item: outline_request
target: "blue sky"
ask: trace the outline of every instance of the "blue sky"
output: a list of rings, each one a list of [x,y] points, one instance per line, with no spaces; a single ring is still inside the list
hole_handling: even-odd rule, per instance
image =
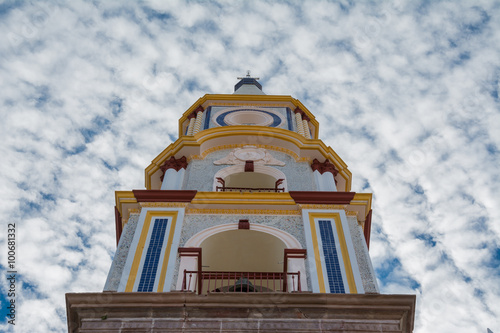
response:
[[[500,216],[499,207],[500,123],[500,1],[399,1],[389,2],[321,1],[209,1],[205,2],[167,1],[74,1],[63,3],[52,1],[4,2],[0,4],[0,132],[2,161],[0,171],[1,223],[17,223],[18,269],[21,274],[17,332],[64,332],[66,328],[64,293],[102,290],[115,248],[113,207],[115,190],[144,189],[143,172],[152,159],[177,137],[177,118],[204,93],[231,93],[237,78],[250,69],[260,80],[266,94],[289,95],[299,99],[320,121],[320,137],[342,157],[353,174],[353,191],[374,193],[372,241],[370,251],[382,293],[411,293],[417,295],[416,332],[500,332]],[[6,282],[2,280],[0,301],[4,307]],[[1,265],[6,265],[6,251],[0,252]],[[12,328],[0,323],[1,331]],[[0,240],[0,248],[5,248],[5,238]]]

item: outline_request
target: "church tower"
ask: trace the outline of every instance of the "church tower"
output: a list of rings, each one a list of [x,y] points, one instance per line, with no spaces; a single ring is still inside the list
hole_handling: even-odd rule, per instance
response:
[[[266,95],[257,79],[248,74],[235,85],[234,94],[207,94],[194,103],[179,119],[179,138],[163,150],[145,170],[145,189],[115,192],[117,250],[102,293],[68,293],[66,297],[69,332],[413,332],[415,295],[380,295],[368,251],[370,239],[372,194],[351,192],[351,173],[342,159],[319,139],[319,124],[312,113],[298,100],[290,96]]]

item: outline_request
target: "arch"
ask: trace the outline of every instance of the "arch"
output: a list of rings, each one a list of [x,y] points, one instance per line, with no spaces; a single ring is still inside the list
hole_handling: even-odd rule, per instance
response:
[[[200,248],[203,242],[214,235],[229,231],[234,231],[238,230],[238,223],[231,223],[227,224],[223,224],[205,229],[192,236],[183,246],[187,248],[189,247]],[[268,226],[257,224],[251,224],[250,230],[265,233],[278,239],[284,244],[286,248],[302,249],[300,242],[292,235],[280,229]],[[304,259],[289,259],[288,271],[293,272],[300,271],[300,278],[303,292],[308,290],[306,268]],[[183,272],[185,269],[193,271],[197,269],[197,259],[194,257],[182,257],[179,266],[179,272]],[[177,290],[182,290],[183,274],[179,274],[177,282]],[[293,281],[289,279],[289,283],[293,283]]]
[[[205,229],[199,232],[193,236],[185,243],[184,247],[199,247],[204,240],[213,235],[219,233],[226,231],[233,230],[238,230],[238,223],[230,223],[228,224],[223,224]],[[302,247],[299,241],[292,235],[284,231],[277,228],[258,224],[251,223],[251,230],[262,232],[269,234],[276,237],[282,241],[287,248],[294,248],[301,249]]]
[[[285,179],[281,185],[286,193],[288,191],[286,175],[281,171],[275,168],[267,166],[256,164],[254,167],[254,173],[259,173],[267,175],[272,177],[276,179],[276,180],[281,179]],[[241,173],[245,172],[244,164],[238,164],[240,165],[235,165],[224,168],[220,170],[214,175],[213,184],[213,191],[216,191],[216,186],[218,185],[217,178],[222,178],[224,179],[232,174]]]

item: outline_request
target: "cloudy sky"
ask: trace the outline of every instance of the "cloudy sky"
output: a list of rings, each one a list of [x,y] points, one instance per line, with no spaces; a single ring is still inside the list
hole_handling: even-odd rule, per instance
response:
[[[65,292],[101,291],[115,250],[114,213],[114,190],[144,189],[144,169],[152,159],[177,137],[177,118],[204,93],[232,93],[236,78],[250,69],[260,80],[267,94],[291,95],[299,99],[320,121],[320,137],[342,157],[353,173],[353,191],[374,193],[371,253],[382,293],[409,293],[417,295],[416,332],[500,332],[500,174],[500,108],[499,91],[500,61],[500,1],[400,1],[379,3],[364,1],[148,1],[60,1],[7,2],[0,2],[0,197],[2,201],[0,220],[4,229],[0,244],[1,269],[5,273],[7,223],[16,223],[18,285],[16,332],[66,332]],[[7,280],[2,277],[0,301],[5,312]],[[2,312],[0,331],[11,330]]]

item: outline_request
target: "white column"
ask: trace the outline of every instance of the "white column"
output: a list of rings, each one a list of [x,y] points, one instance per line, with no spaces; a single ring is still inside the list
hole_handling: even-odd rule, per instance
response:
[[[182,286],[184,277],[184,270],[189,271],[197,271],[197,258],[189,256],[181,256],[176,287],[176,290],[182,290]],[[193,273],[189,281],[189,274],[186,274],[186,288],[190,291],[195,291],[197,287],[197,274]]]
[[[316,169],[313,173],[317,186],[317,190],[320,191],[337,191],[333,174],[330,172],[325,172],[322,174],[317,170]]]
[[[297,126],[297,133],[302,134],[300,135],[304,136],[304,132],[302,118],[301,114],[298,112],[295,114]]]
[[[196,119],[195,121],[193,135],[199,132],[201,125],[203,113],[204,112],[200,111],[198,113],[197,111]]]
[[[184,178],[185,170],[186,169],[182,168],[178,171],[172,168],[166,170],[161,187],[161,190],[179,190],[181,189]]]
[[[333,174],[330,172],[325,172],[321,175],[323,187],[323,191],[337,191],[335,182]]]
[[[188,131],[187,134],[188,136],[192,136],[194,132],[194,129],[195,119],[193,116],[190,120],[188,127]]]
[[[307,280],[305,264],[305,259],[301,258],[289,258],[288,261],[288,272],[300,272],[301,291],[306,291],[308,290],[307,285]],[[293,281],[291,277],[289,277],[287,281],[289,290],[292,291],[292,284],[293,282],[295,286],[295,291],[297,291],[298,286],[298,282],[296,277],[294,283]]]
[[[303,122],[303,127],[304,135],[307,139],[311,139],[310,131],[308,123],[308,121],[304,119],[302,122]]]

